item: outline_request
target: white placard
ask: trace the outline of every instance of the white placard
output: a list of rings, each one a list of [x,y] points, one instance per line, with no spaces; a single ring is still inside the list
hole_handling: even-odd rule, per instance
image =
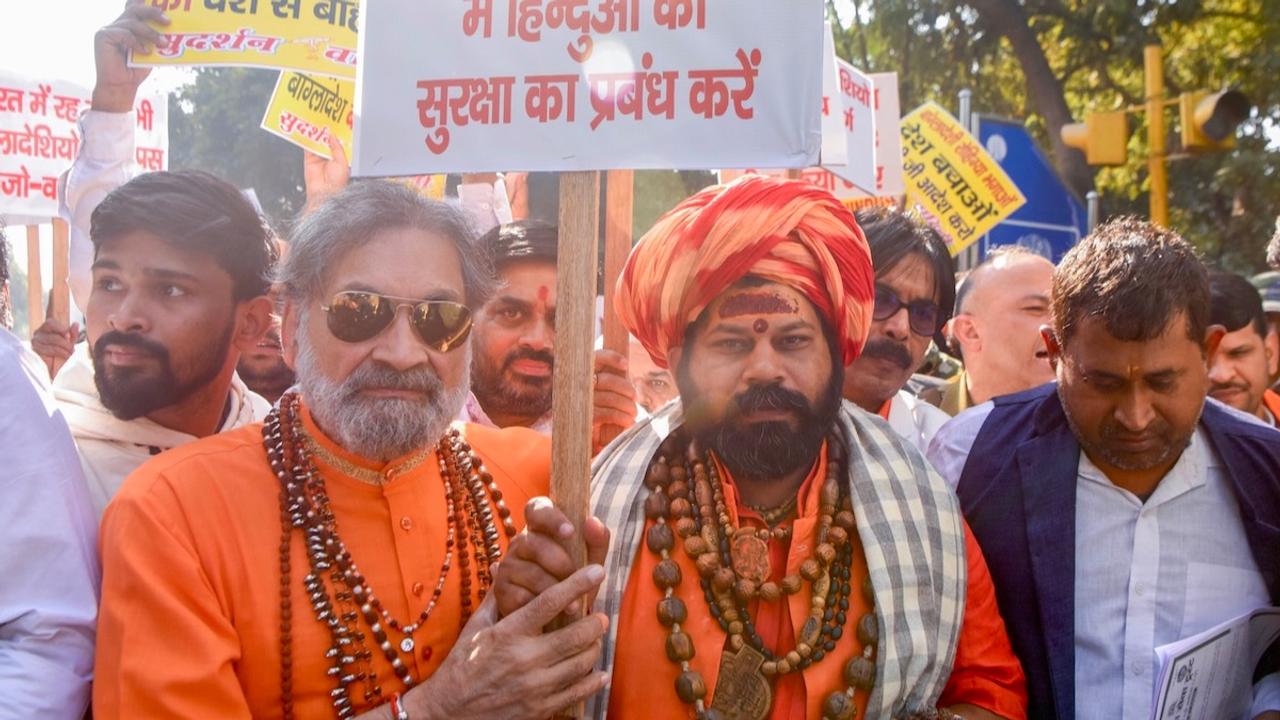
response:
[[[847,139],[844,127],[843,106],[840,95],[832,27],[829,21],[825,25],[823,38],[824,52],[823,67],[822,128],[821,163],[829,165],[845,165],[847,161]]]
[[[876,172],[874,90],[870,78],[847,62],[837,57],[836,62],[837,81],[842,107],[841,126],[846,135],[846,164],[823,164],[829,171],[874,195]]]
[[[359,55],[354,173],[367,177],[453,172],[746,167],[805,167],[817,163],[821,142],[822,45],[815,41],[823,26],[823,0],[457,0],[450,2],[379,0],[364,6]]]
[[[0,72],[0,216],[7,216],[13,224],[58,216],[57,178],[69,168],[79,151],[81,141],[77,121],[80,112],[90,106],[90,91],[71,82],[26,78],[10,72]],[[137,131],[136,160],[144,170],[164,170],[168,165],[167,95],[158,93],[142,95],[136,102]]]
[[[904,194],[905,188],[903,180],[900,123],[900,109],[897,72],[875,73],[869,76],[873,84],[874,92],[876,139],[876,178],[875,195],[896,197]]]

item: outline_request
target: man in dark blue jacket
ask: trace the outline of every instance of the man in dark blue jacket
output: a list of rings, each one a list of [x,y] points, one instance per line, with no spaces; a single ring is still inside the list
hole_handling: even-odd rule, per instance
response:
[[[1157,665],[1153,648],[1200,632],[1257,607],[1280,603],[1280,433],[1206,398],[1207,366],[1223,335],[1223,328],[1209,325],[1208,273],[1192,247],[1172,232],[1129,218],[1101,226],[1065,257],[1053,278],[1053,327],[1042,330],[1057,382],[992,401],[958,416],[940,431],[930,449],[930,459],[957,489],[965,515],[986,556],[1008,629],[1027,676],[1031,718],[1146,718],[1150,716]],[[1280,710],[1280,671],[1268,662],[1252,681],[1251,719]]]

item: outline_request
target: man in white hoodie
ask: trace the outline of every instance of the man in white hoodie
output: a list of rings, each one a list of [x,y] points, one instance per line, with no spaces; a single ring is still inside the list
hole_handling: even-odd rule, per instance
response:
[[[95,510],[100,515],[126,476],[154,455],[203,437],[259,421],[270,408],[234,374],[239,355],[254,348],[270,325],[270,303],[266,295],[275,248],[256,210],[235,187],[203,172],[163,172],[131,177],[134,98],[148,70],[126,67],[126,53],[158,39],[144,21],[159,19],[159,10],[133,2],[116,22],[100,30],[95,38],[97,77],[91,109],[81,119],[85,144],[65,183],[73,229],[87,227],[92,250],[91,282],[72,282],[77,304],[85,310],[88,343],[71,347],[77,330],[74,326],[62,337],[44,327],[37,337],[42,356],[69,357],[54,381],[55,396],[75,438]],[[50,343],[66,344],[48,352]]]

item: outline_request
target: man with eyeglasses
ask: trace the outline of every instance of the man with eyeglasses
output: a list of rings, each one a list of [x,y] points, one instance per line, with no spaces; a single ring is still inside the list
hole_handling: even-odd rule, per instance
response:
[[[856,216],[870,247],[875,273],[875,304],[868,339],[861,355],[845,370],[843,397],[867,411],[883,416],[897,433],[924,453],[935,432],[950,418],[940,410],[903,389],[915,370],[921,365],[935,334],[949,320],[955,300],[955,274],[953,262],[942,238],[924,223],[893,209],[878,208],[860,211]]]
[[[345,188],[300,221],[278,275],[284,356],[297,373],[299,391],[285,394],[264,422],[190,444],[153,460],[131,476],[107,512],[101,529],[104,573],[93,715],[106,720],[125,717],[424,718],[545,718],[601,689],[605,675],[592,671],[607,622],[594,614],[545,635],[542,628],[597,587],[604,575],[598,564],[586,566],[523,608],[499,619],[490,589],[529,499],[548,491],[550,440],[526,428],[499,429],[451,422],[468,396],[472,313],[493,291],[492,270],[460,210],[393,183],[368,180]],[[594,523],[585,532],[593,547],[604,548],[604,527]]]

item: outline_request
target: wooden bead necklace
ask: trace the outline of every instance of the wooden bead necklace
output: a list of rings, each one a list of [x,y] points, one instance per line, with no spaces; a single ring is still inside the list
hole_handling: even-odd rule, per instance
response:
[[[814,555],[801,563],[799,575],[788,575],[777,584],[770,580],[768,540],[790,538],[790,525],[768,529],[734,528],[714,459],[704,455],[681,433],[668,437],[647,469],[645,511],[652,524],[646,534],[646,546],[660,558],[652,577],[664,594],[657,607],[658,620],[669,630],[665,654],[681,669],[675,685],[678,698],[695,708],[699,720],[767,717],[772,704],[772,679],[820,663],[843,637],[851,590],[852,534],[857,526],[845,487],[844,449],[839,438],[828,438],[829,462],[821,489]],[[728,647],[722,655],[719,686],[710,706],[706,705],[706,683],[688,662],[696,655],[692,638],[681,629],[689,614],[686,604],[675,594],[683,579],[680,567],[670,555],[678,535],[698,570],[702,592],[712,616],[728,635]],[[870,691],[874,683],[878,625],[869,577],[860,587],[871,608],[858,620],[856,633],[864,652],[850,660],[843,671],[848,688],[829,694],[823,705],[823,718],[849,720],[856,711],[855,690]],[[800,591],[806,582],[811,586],[812,610],[797,635],[795,648],[780,657],[768,648],[756,630],[748,609],[751,601],[777,602]]]
[[[318,622],[328,627],[333,642],[324,657],[332,663],[327,672],[337,685],[330,693],[337,718],[352,718],[357,712],[350,699],[350,686],[363,682],[365,703],[374,703],[382,697],[366,636],[359,623],[362,618],[373,640],[406,688],[416,683],[400,652],[411,660],[416,647],[413,635],[427,623],[443,592],[446,581],[456,559],[461,578],[461,626],[466,623],[474,609],[472,594],[473,581],[483,599],[492,586],[492,568],[502,555],[500,532],[511,538],[517,533],[498,486],[482,462],[457,431],[451,428],[435,449],[445,490],[447,527],[445,556],[431,598],[412,623],[401,623],[390,615],[355,564],[340,535],[323,480],[308,449],[313,442],[302,425],[298,395],[290,393],[283,396],[264,422],[263,435],[270,465],[281,484],[280,499],[282,531],[279,552],[281,579],[281,690],[283,718],[293,720],[292,691],[291,534],[296,529],[302,531],[310,568],[302,583]],[[401,636],[399,644],[392,644],[387,628]],[[431,647],[422,650],[423,661],[431,659]],[[323,579],[327,574],[332,595]]]

